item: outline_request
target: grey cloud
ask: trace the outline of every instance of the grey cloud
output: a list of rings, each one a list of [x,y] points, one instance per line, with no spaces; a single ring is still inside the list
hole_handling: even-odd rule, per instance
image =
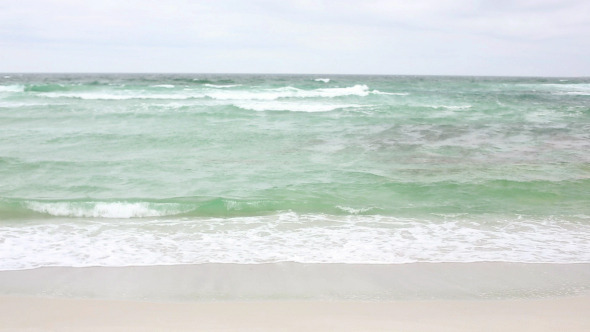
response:
[[[126,68],[130,71],[185,71],[223,72],[232,71],[255,72],[328,72],[351,73],[419,74],[580,75],[590,75],[589,52],[586,39],[590,34],[590,1],[517,0],[513,1],[433,1],[370,0],[364,1],[269,1],[196,1],[184,0],[154,1],[142,0],[88,2],[69,0],[56,1],[22,0],[0,3],[0,46],[4,50],[0,56],[0,71],[44,70],[79,71],[90,65],[98,71],[112,71]],[[73,61],[61,60],[74,57]]]

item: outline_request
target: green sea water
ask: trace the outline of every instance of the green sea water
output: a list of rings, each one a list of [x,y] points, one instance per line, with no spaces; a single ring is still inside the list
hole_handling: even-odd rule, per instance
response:
[[[383,263],[434,261],[590,262],[590,78],[528,78],[295,75],[150,75],[92,74],[78,75],[4,74],[0,76],[0,248],[2,270],[42,266],[139,265],[215,262],[273,262],[277,261]]]

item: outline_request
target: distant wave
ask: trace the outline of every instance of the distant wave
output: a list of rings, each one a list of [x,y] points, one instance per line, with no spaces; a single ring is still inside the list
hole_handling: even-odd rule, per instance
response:
[[[327,83],[331,81],[330,80],[329,78],[317,78],[315,79],[314,80],[314,81]]]
[[[460,110],[473,108],[472,107],[472,105],[417,105],[415,106],[437,109]]]
[[[590,83],[572,83],[566,80],[560,80],[560,82],[569,82],[567,83],[554,83],[532,84],[522,84],[521,86],[527,87],[536,91],[545,91],[555,95],[590,95]]]
[[[249,102],[235,103],[234,106],[242,109],[258,111],[282,111],[305,112],[326,112],[346,108],[353,108],[362,107],[365,105],[351,104],[318,104],[289,102],[272,101],[268,102]]]
[[[0,85],[0,92],[23,92],[24,90],[24,86],[20,85]]]
[[[586,92],[580,91],[569,91],[565,92],[561,92],[555,93],[557,95],[590,95],[590,91]]]
[[[153,85],[150,87],[163,88],[174,88],[175,86],[171,84],[159,84],[157,85]]]
[[[409,95],[409,93],[401,92],[384,92],[377,90],[373,90],[372,89],[371,94],[382,95],[393,95],[404,96]]]
[[[203,85],[208,87],[215,88],[230,88],[234,87],[243,86],[240,84],[229,84],[225,85],[213,84],[205,84]]]
[[[353,85],[355,86],[340,88],[327,88],[308,90],[301,89],[289,86],[280,88],[259,90],[257,91],[229,91],[207,92],[206,95],[214,99],[233,100],[274,100],[282,98],[312,98],[316,97],[331,98],[346,96],[367,96],[369,93],[369,88],[365,85]]]
[[[38,106],[61,105],[59,104],[49,103],[29,102],[14,102],[0,101],[0,107],[13,108],[14,108]]]
[[[61,93],[57,92],[49,92],[47,93],[41,93],[40,96],[51,98],[68,98],[88,100],[120,100],[143,99],[184,99],[201,98],[206,97],[203,95],[172,94],[139,93],[115,93],[93,92],[82,92],[78,93],[76,92],[72,93],[68,92]]]
[[[307,90],[289,86],[280,88],[265,89],[257,90],[209,90],[195,89],[183,90],[176,93],[162,94],[145,91],[127,90],[108,92],[103,91],[73,92],[68,91],[60,92],[42,92],[38,95],[49,98],[71,98],[93,100],[115,100],[138,99],[183,99],[210,98],[220,100],[274,100],[282,98],[332,98],[344,96],[365,96],[369,95],[369,88],[365,85],[353,85],[355,86],[340,88],[327,88]]]

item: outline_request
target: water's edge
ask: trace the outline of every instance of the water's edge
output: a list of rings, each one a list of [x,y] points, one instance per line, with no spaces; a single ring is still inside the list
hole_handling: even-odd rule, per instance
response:
[[[258,264],[211,264],[129,267],[90,267],[84,268],[52,267],[15,271],[0,271],[0,295],[114,299],[121,300],[178,301],[258,300],[424,300],[447,299],[507,299],[576,296],[590,291],[590,264],[528,264],[520,263],[480,262],[476,263],[425,263],[372,265],[362,264],[312,264],[290,263]]]

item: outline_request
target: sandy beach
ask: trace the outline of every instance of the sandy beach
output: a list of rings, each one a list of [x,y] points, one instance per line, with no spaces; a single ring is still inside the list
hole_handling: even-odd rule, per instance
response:
[[[0,300],[0,331],[302,331],[467,331],[590,331],[590,296],[548,299],[526,300],[493,300],[471,301],[466,300],[365,302],[357,301],[251,301],[162,303],[150,302],[3,296]]]
[[[311,331],[590,331],[590,298],[588,294],[589,264],[446,263],[442,264],[370,265],[356,264],[282,264],[215,264],[133,267],[44,268],[16,271],[0,271],[0,331]]]

